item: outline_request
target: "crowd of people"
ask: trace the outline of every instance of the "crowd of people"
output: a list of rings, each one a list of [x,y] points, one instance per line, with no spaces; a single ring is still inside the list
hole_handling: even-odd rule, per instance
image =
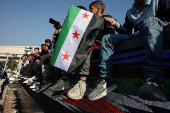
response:
[[[105,96],[110,92],[116,89],[118,87],[111,81],[112,73],[112,67],[114,51],[115,48],[121,40],[128,39],[134,37],[140,36],[143,38],[145,53],[145,57],[143,69],[145,74],[146,81],[143,86],[139,89],[139,97],[144,99],[160,101],[167,101],[163,89],[162,81],[164,78],[164,64],[162,54],[163,56],[163,33],[165,28],[169,27],[170,23],[170,1],[168,0],[134,0],[134,3],[131,8],[127,11],[125,19],[125,23],[123,25],[119,24],[118,20],[114,18],[110,15],[106,13],[104,13],[105,7],[104,3],[101,1],[96,1],[92,2],[89,6],[90,12],[102,17],[104,18],[104,23],[102,28],[97,36],[96,41],[93,46],[90,53],[84,63],[79,73],[80,79],[72,88],[69,79],[70,74],[50,64],[50,59],[57,40],[62,27],[58,21],[56,21],[57,25],[53,24],[55,29],[52,39],[46,39],[44,44],[41,45],[41,53],[38,48],[34,48],[29,55],[25,52],[23,59],[23,68],[20,70],[21,78],[25,79],[24,83],[28,85],[37,93],[38,93],[47,89],[53,92],[52,97],[56,97],[62,94],[67,92],[67,96],[72,99],[82,99],[85,93],[86,89],[86,82],[87,78],[91,73],[91,68],[92,66],[90,62],[93,56],[93,50],[96,48],[100,48],[100,76],[95,88],[93,90],[88,96],[88,99],[92,101],[99,99]],[[58,81],[54,83],[53,76],[57,77]],[[76,6],[84,10],[87,10],[84,6]],[[136,30],[132,34],[133,28]],[[165,25],[165,21],[169,23]]]

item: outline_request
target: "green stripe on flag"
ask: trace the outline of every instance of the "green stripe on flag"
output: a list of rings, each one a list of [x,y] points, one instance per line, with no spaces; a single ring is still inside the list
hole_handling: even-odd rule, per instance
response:
[[[65,40],[72,25],[74,21],[77,16],[77,15],[81,9],[75,6],[71,5],[71,6],[66,18],[61,30],[60,35],[59,33],[59,37],[55,45],[55,47],[52,55],[51,58],[50,62],[52,66],[53,65],[54,66],[59,53],[61,48],[62,48],[62,46]]]

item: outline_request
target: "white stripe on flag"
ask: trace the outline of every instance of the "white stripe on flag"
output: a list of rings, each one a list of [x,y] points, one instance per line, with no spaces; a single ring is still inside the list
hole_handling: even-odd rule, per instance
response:
[[[75,53],[78,47],[84,33],[85,32],[88,25],[91,20],[92,16],[93,18],[93,13],[87,12],[89,11],[81,10],[80,11],[74,21],[70,30],[69,31],[67,36],[57,58],[56,63],[55,61],[55,66],[61,68],[63,70],[68,71],[68,69],[71,63]],[[68,58],[69,60],[69,61],[65,59],[64,61],[63,58],[64,58],[62,54],[66,54],[66,51],[68,55],[72,55]],[[79,35],[78,36],[78,40],[77,38],[73,38],[73,34],[71,34],[76,32],[76,30],[78,34],[81,34]],[[83,18],[83,14],[84,14],[86,13],[91,16],[88,16],[88,20],[87,18]]]

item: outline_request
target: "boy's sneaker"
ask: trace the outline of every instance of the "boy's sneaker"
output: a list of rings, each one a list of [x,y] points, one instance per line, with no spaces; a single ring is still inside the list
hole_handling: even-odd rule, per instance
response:
[[[35,82],[31,87],[30,85],[30,89],[35,89],[35,88],[37,84],[40,85],[40,83],[39,82]]]
[[[28,79],[28,78],[27,76],[22,79],[26,80]]]
[[[86,90],[86,82],[82,80],[79,80],[77,84],[69,91],[67,95],[68,95],[69,98],[78,100],[83,98],[84,95]]]
[[[143,99],[148,100],[160,101],[165,102],[166,100],[166,96],[165,98],[163,86],[161,80],[158,79],[153,77],[149,77],[145,82],[145,83],[144,85],[140,87],[139,91],[138,96]]]
[[[31,89],[35,92],[37,92],[40,88],[40,84],[36,84],[35,87],[35,89]]]
[[[48,90],[52,91],[56,91],[67,90],[71,88],[70,82],[69,79],[66,81],[65,81],[61,79],[57,81],[56,84],[51,87],[48,88]]]
[[[99,82],[98,83],[96,87],[97,88],[93,88],[95,89],[88,95],[88,99],[92,101],[99,99],[105,96],[109,93],[116,89],[118,87],[116,85],[112,83],[110,79],[106,80],[107,79],[101,79],[97,81]]]
[[[27,84],[28,86],[33,85],[34,81],[33,83],[32,78],[29,78]]]
[[[33,79],[36,77],[34,76],[30,77]]]
[[[38,88],[32,89],[34,92],[36,92],[40,89]]]
[[[39,89],[36,93],[38,93],[48,88],[52,83],[45,82],[45,83],[40,84],[40,88]]]
[[[34,76],[32,79],[33,81],[37,81],[38,79],[38,78]]]
[[[17,78],[17,80],[22,80],[19,78]]]
[[[21,75],[20,78],[24,78],[26,76]]]
[[[30,82],[29,79],[26,85],[29,86],[33,85],[34,83],[35,82]]]
[[[28,80],[27,80],[22,83],[28,83]]]

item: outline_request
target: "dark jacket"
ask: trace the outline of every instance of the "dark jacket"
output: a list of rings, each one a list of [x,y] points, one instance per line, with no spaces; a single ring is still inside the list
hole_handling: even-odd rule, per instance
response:
[[[103,37],[104,36],[108,34],[115,34],[115,30],[113,26],[108,25],[104,23],[104,24],[96,39],[96,40],[101,41]],[[111,17],[111,18],[113,17],[107,14],[109,13],[104,12],[106,13],[102,13],[104,14],[100,16],[104,17],[102,18],[107,17]]]

